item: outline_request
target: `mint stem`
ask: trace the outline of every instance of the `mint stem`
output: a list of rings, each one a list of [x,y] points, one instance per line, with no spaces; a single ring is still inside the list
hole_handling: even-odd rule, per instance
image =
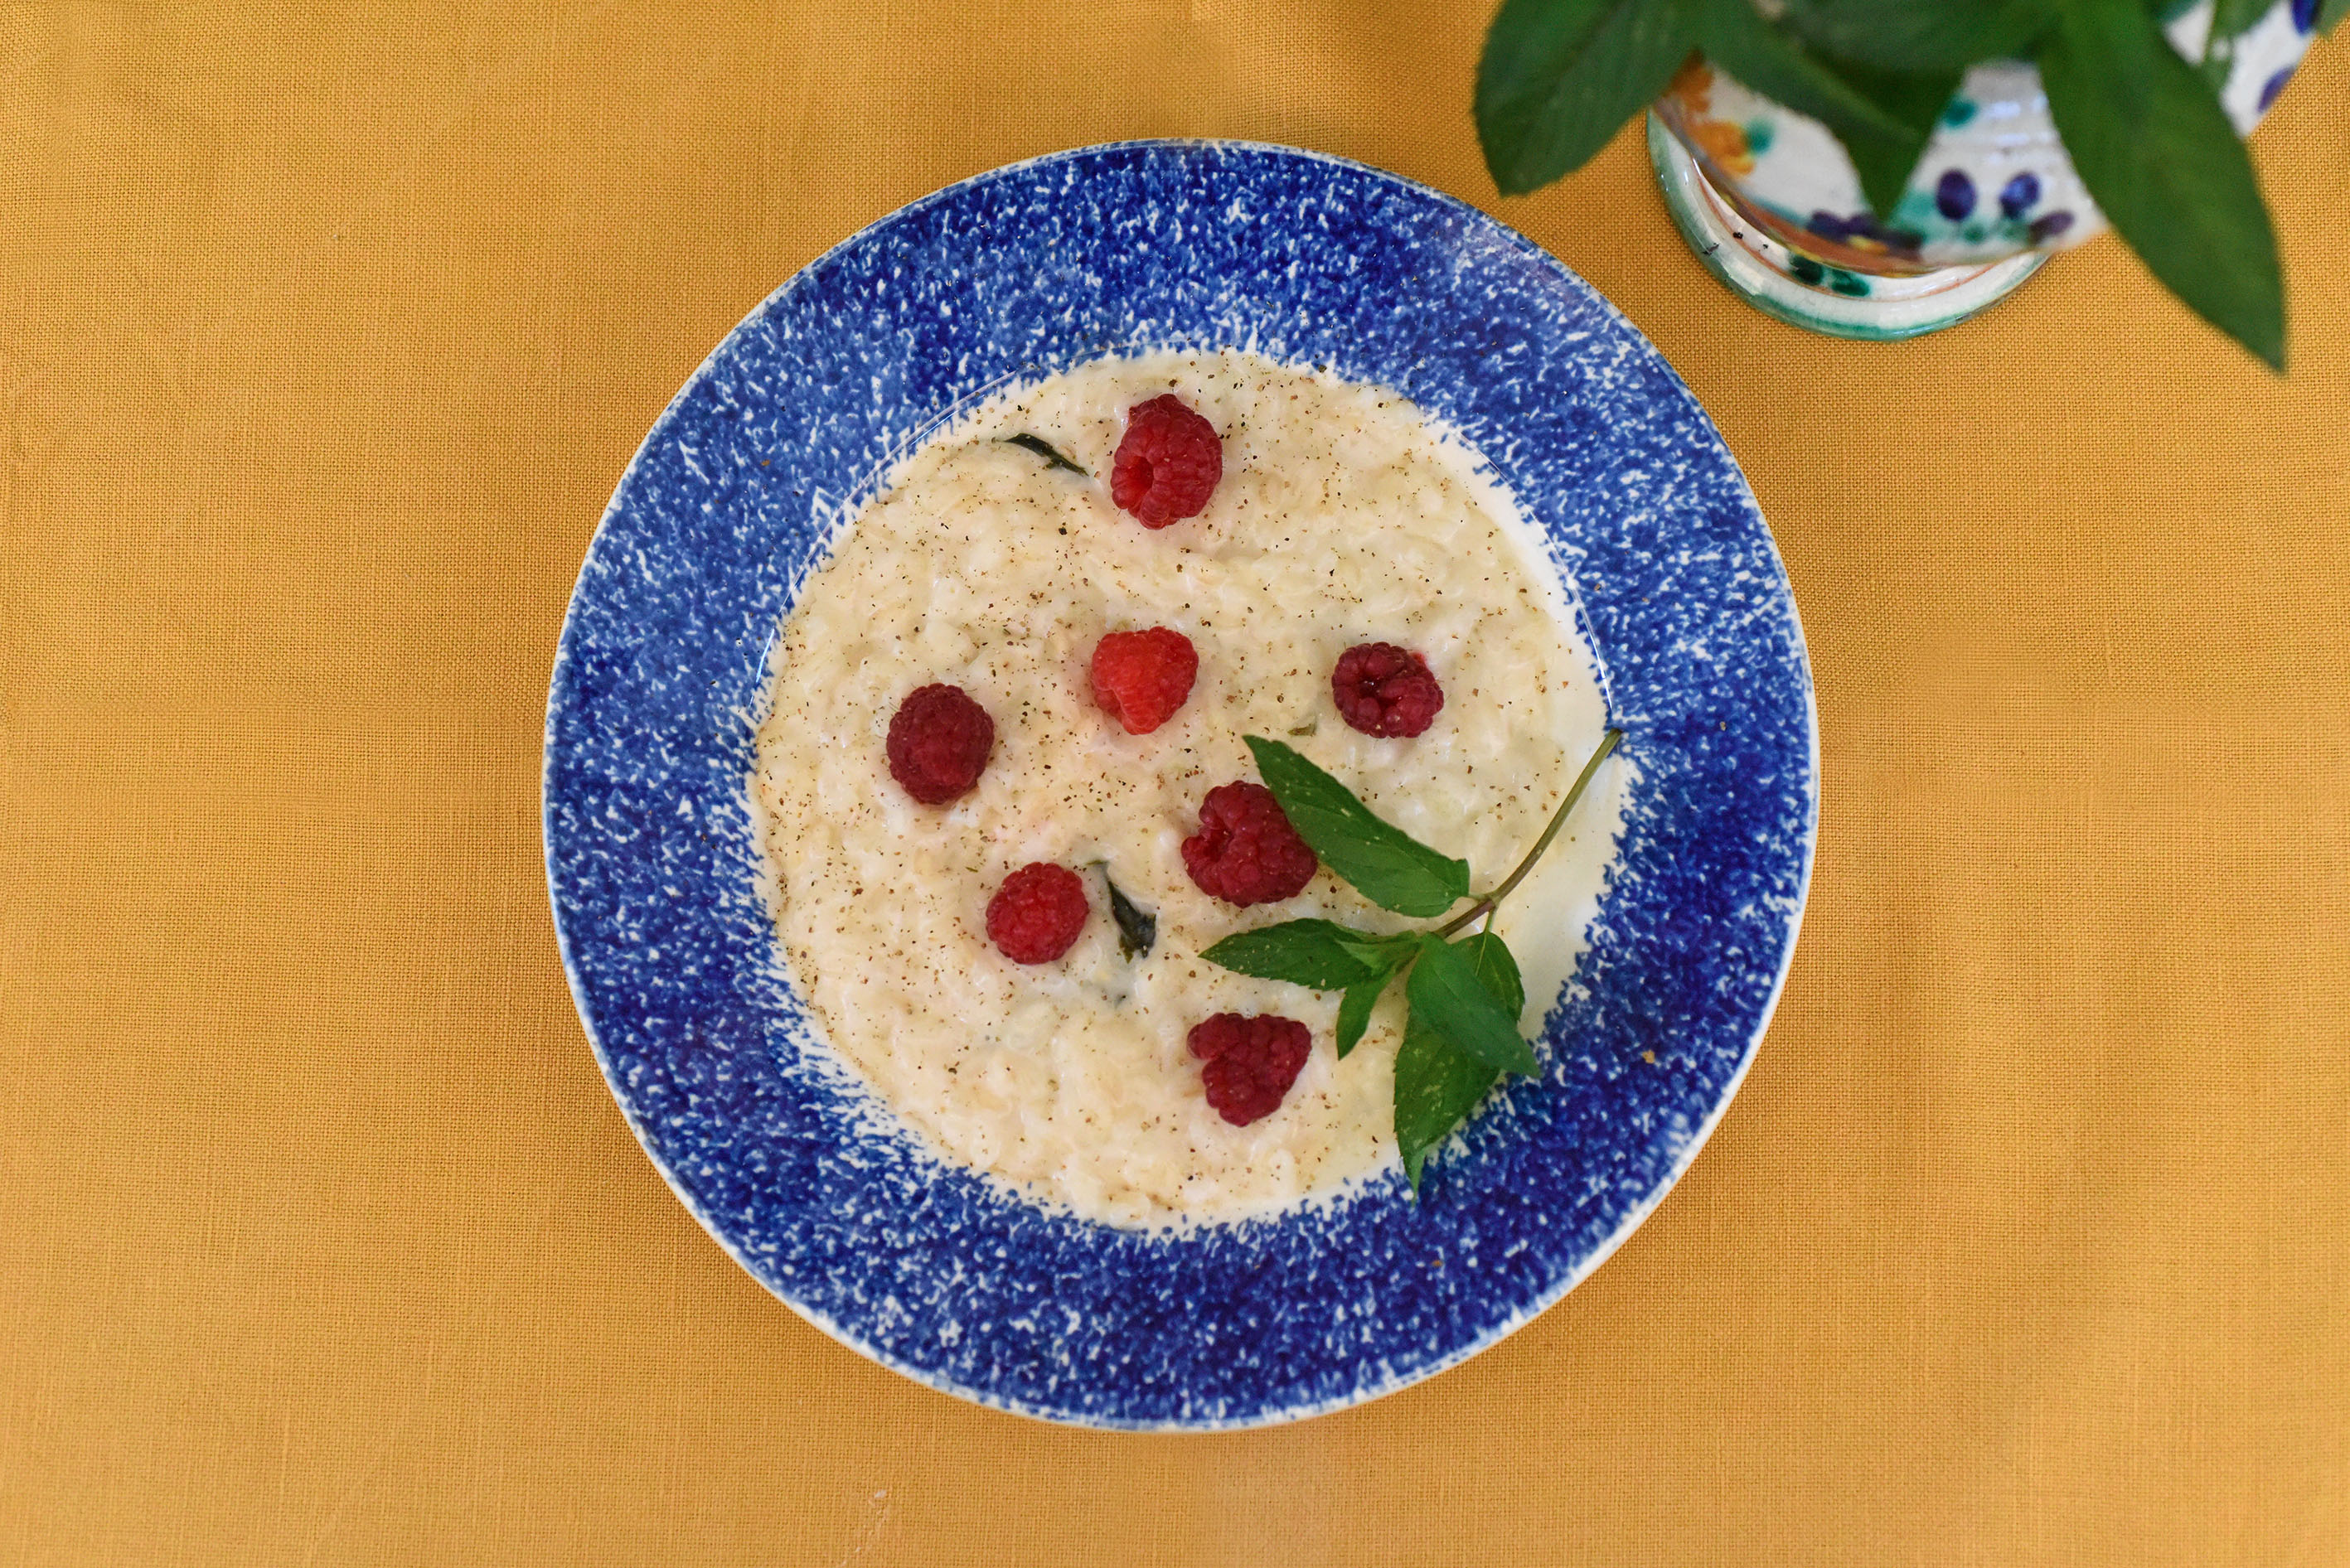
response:
[[[1555,839],[1604,760],[1618,746],[1626,732],[1620,728],[1609,728],[1544,831],[1518,866],[1501,884],[1461,914],[1440,929],[1439,935],[1446,939],[1491,913],[1527,876]]]

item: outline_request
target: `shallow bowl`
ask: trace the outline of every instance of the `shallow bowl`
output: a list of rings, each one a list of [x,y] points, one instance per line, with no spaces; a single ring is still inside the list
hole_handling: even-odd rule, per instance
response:
[[[1047,1418],[1119,1428],[1232,1428],[1296,1418],[1389,1393],[1495,1343],[1585,1278],[1655,1207],[1717,1122],[1752,1060],[1790,961],[1811,863],[1817,767],[1811,682],[1789,585],[1751,493],[1704,411],[1649,344],[1589,287],[1530,243],[1470,207],[1387,173],[1293,149],[1149,141],[1081,150],[997,170],[905,207],[814,262],[743,321],[664,410],[619,483],[582,567],[552,676],[544,815],[551,894],[567,971],[596,1054],[630,1126],[684,1203],[747,1271],[822,1330],[916,1380],[994,1407]],[[1272,1219],[1175,1232],[1118,1230],[1048,1210],[930,1155],[819,1042],[781,963],[747,788],[778,625],[844,521],[923,434],[992,391],[1113,353],[1238,347],[1400,389],[1466,438],[1512,491],[1568,589],[1631,768],[1621,851],[1579,967],[1536,1043],[1544,1072],[1497,1093],[1410,1196],[1399,1173]]]

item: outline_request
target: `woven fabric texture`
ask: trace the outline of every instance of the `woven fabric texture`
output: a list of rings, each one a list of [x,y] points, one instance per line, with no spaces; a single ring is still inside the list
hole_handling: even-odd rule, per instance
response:
[[[608,0],[418,7],[47,5],[0,13],[0,1563],[852,1563],[2336,1564],[2350,1560],[2350,310],[2339,234],[2350,188],[2350,46],[2322,43],[2255,142],[2291,281],[2294,365],[2280,380],[2189,317],[2111,240],[2064,256],[1987,317],[1905,346],[1831,343],[1755,315],[1707,278],[1670,229],[1632,127],[1584,172],[1529,200],[1495,199],[1467,114],[1486,4],[1411,7],[1337,0],[746,4]],[[768,1298],[693,1224],[639,1153],[595,1070],[557,965],[537,840],[545,682],[574,572],[617,476],[662,404],[734,321],[816,254],[908,199],[1020,156],[1162,133],[1261,138],[1355,156],[1478,202],[1563,257],[1647,331],[1714,413],[1775,527],[1806,619],[1823,722],[1824,803],[1810,915],[1780,1014],[1739,1100],[1684,1183],[1613,1261],[1538,1323],[1454,1373],[1359,1410],[1263,1433],[1162,1439],[1055,1429],[962,1406],[860,1361]]]

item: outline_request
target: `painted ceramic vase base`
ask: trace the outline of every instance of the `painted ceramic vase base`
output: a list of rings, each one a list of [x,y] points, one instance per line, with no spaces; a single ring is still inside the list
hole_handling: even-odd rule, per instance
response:
[[[1787,248],[1742,219],[1709,183],[1690,153],[1652,111],[1647,121],[1648,151],[1667,205],[1679,232],[1710,272],[1754,307],[1801,328],[1846,338],[1883,341],[1911,337],[1956,325],[1985,310],[2010,294],[2046,261],[2045,252],[2027,252],[1986,265],[1954,266],[1913,275],[1871,275],[1832,267]]]

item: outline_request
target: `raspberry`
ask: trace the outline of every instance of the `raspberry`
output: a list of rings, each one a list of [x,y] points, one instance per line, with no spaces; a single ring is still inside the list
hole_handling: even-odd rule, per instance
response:
[[[918,802],[941,805],[969,791],[978,781],[992,751],[994,729],[991,717],[972,698],[953,685],[933,684],[916,689],[900,703],[889,726],[886,751],[890,774]]]
[[[1107,634],[1097,646],[1091,660],[1090,676],[1095,701],[1134,734],[1149,733],[1161,725],[1185,702],[1196,676],[1199,659],[1191,642],[1179,631],[1161,628]]]
[[[989,938],[1005,956],[1022,964],[1045,964],[1062,957],[1076,940],[1090,912],[1082,880],[1066,867],[1048,863],[1033,863],[1012,872],[990,901],[985,916]]]
[[[1211,790],[1201,804],[1199,832],[1182,842],[1180,851],[1195,885],[1213,897],[1241,906],[1282,900],[1298,894],[1313,877],[1319,862],[1286,818],[1271,791],[1260,784],[1236,781]]]
[[[1350,648],[1338,659],[1332,676],[1333,697],[1344,721],[1356,731],[1377,737],[1397,738],[1416,736],[1427,730],[1443,705],[1442,689],[1419,655],[1388,643],[1372,643]]]
[[[1211,1017],[1189,1031],[1188,1043],[1194,1055],[1204,1060],[1201,1075],[1208,1101],[1232,1126],[1246,1126],[1277,1110],[1311,1052],[1311,1035],[1306,1024],[1285,1017],[1224,1012]]]
[[[1128,410],[1126,431],[1111,463],[1112,500],[1147,527],[1157,530],[1198,514],[1206,506],[1223,472],[1222,441],[1212,425],[1172,395],[1161,395]]]

